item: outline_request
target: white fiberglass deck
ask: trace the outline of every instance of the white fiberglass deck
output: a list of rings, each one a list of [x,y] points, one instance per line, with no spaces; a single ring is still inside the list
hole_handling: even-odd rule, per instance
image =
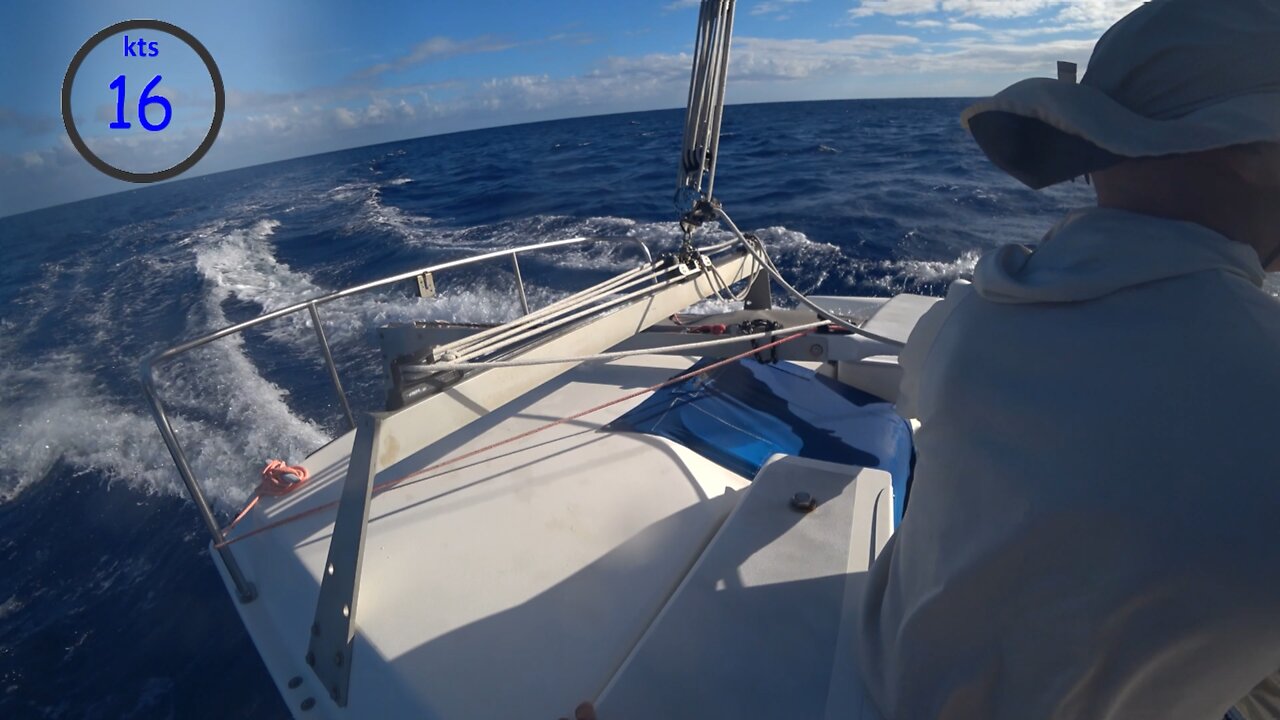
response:
[[[570,713],[577,700],[596,698],[715,533],[749,481],[668,440],[646,435],[595,431],[645,399],[641,396],[376,495],[372,503],[364,556],[348,708],[336,707],[304,660],[334,517],[332,509],[264,533],[231,546],[260,597],[238,608],[292,713],[299,717],[305,698],[316,700],[306,717],[553,718]],[[390,479],[667,379],[692,363],[687,357],[646,356],[607,364],[581,367],[517,400],[379,475],[377,481]],[[354,435],[349,433],[316,453],[305,463],[315,479],[285,499],[265,500],[239,531],[337,499]]]

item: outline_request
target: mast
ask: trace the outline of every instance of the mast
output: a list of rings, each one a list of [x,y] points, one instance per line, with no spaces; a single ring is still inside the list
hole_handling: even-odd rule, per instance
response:
[[[696,35],[682,147],[680,157],[675,203],[687,236],[700,224],[715,217],[713,189],[725,94],[735,4],[735,0],[702,0]]]

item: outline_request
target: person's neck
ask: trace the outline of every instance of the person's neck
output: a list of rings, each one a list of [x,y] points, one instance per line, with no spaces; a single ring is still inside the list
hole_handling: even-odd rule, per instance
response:
[[[1156,181],[1142,185],[1128,184],[1122,192],[1099,185],[1098,207],[1122,210],[1162,218],[1193,223],[1212,230],[1229,239],[1249,245],[1255,250],[1263,267],[1268,268],[1280,259],[1280,238],[1275,231],[1271,219],[1275,211],[1247,192],[1231,192],[1226,184],[1204,183],[1195,185]],[[1142,187],[1141,191],[1129,191],[1134,187]]]

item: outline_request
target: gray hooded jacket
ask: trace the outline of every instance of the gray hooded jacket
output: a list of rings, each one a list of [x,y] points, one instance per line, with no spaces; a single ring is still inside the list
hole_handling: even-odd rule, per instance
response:
[[[1072,213],[1035,249],[1006,245],[980,260],[972,284],[960,283],[920,321],[900,359],[904,372],[899,411],[920,421],[917,466],[906,518],[870,571],[858,641],[865,682],[880,711],[889,719],[1217,719],[1280,664],[1280,303],[1260,289],[1265,276],[1253,250],[1200,226],[1101,208]]]

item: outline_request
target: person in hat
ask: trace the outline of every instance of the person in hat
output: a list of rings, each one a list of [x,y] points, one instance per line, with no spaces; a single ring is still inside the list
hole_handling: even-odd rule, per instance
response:
[[[862,678],[880,713],[890,719],[1161,719],[1280,716],[1280,494],[1280,301],[1264,290],[1265,269],[1280,270],[1280,0],[1156,0],[1136,9],[1099,39],[1082,82],[1046,79],[1025,80],[966,110],[962,121],[994,163],[1034,189],[1090,175],[1099,203],[1068,215],[1034,248],[1011,244],[988,254],[918,324],[902,354],[901,413],[920,421],[913,486],[904,520],[869,572],[857,637]]]

